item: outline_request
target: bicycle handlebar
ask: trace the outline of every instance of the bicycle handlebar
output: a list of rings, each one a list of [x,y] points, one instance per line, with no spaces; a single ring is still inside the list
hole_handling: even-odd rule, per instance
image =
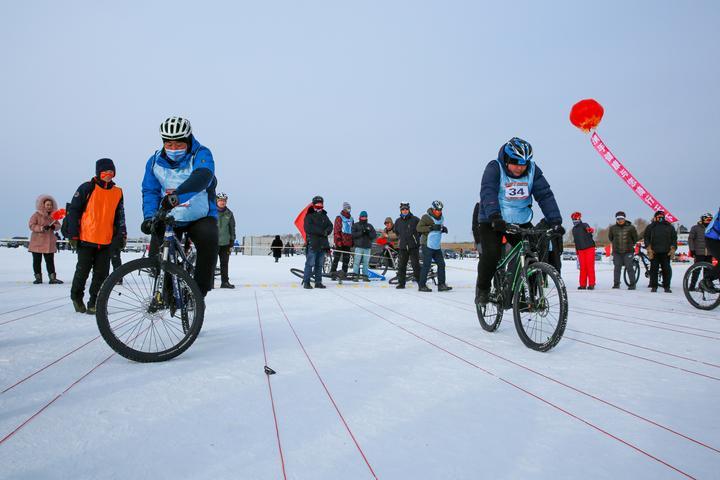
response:
[[[506,228],[506,233],[513,234],[518,234],[522,236],[543,235],[549,237],[557,236],[561,235],[557,232],[555,232],[553,228],[524,228],[516,224],[508,224]]]

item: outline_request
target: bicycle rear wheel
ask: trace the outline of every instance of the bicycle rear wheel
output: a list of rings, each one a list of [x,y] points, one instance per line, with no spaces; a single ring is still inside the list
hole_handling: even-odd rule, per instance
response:
[[[189,273],[178,265],[166,262],[161,264],[160,258],[156,256],[131,261],[116,269],[104,282],[99,292],[96,305],[96,320],[101,334],[111,348],[125,358],[139,362],[157,362],[169,360],[181,354],[193,344],[200,332],[204,317],[204,300],[199,288]],[[161,275],[165,276],[165,288],[161,291],[156,291],[157,282]]]
[[[505,301],[503,294],[503,285],[502,280],[504,273],[502,269],[502,273],[496,272],[493,279],[493,287],[490,292],[489,298],[489,302],[485,305],[476,304],[476,310],[479,322],[481,326],[485,331],[492,332],[496,331],[500,324],[503,318]]]
[[[519,288],[515,292],[513,299],[513,312],[516,329],[523,343],[528,347],[535,350],[545,352],[553,348],[561,339],[566,326],[568,313],[568,302],[566,288],[563,281],[557,271],[549,264],[538,262],[528,266],[525,274],[521,276]]]
[[[720,294],[711,292],[703,288],[702,281],[709,270],[713,268],[709,262],[697,262],[687,270],[683,278],[683,291],[690,304],[696,308],[703,310],[712,310],[720,305]],[[696,283],[691,290],[692,277],[695,272]],[[717,290],[718,282],[716,280],[713,285]]]

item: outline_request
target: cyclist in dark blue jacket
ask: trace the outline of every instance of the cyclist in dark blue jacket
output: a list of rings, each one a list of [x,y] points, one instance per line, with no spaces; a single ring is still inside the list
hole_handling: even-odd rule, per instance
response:
[[[532,198],[537,201],[548,224],[560,234],[564,233],[560,211],[550,186],[539,167],[534,163],[531,144],[515,136],[501,147],[497,159],[490,161],[486,167],[482,179],[480,194],[480,206],[478,214],[478,231],[482,247],[476,291],[476,304],[487,304],[492,277],[501,257],[502,239],[504,235],[510,244],[515,244],[521,239],[516,235],[506,234],[507,224],[517,224],[524,228],[532,228]]]
[[[144,221],[140,227],[144,234],[152,234],[150,254],[156,254],[162,241],[162,231],[151,232],[152,218],[159,208],[169,211],[171,216],[175,219],[177,233],[186,232],[197,249],[197,258],[194,273],[194,277],[204,296],[213,288],[214,274],[218,253],[218,237],[216,195],[215,191],[217,183],[212,152],[194,138],[189,120],[179,117],[170,117],[161,124],[160,132],[164,147],[155,152],[147,161],[142,187]]]
[[[707,227],[705,231],[705,237],[706,245],[712,256],[716,259],[720,261],[720,209],[716,213]],[[720,293],[720,291],[715,283],[720,277],[720,263],[707,273],[705,277],[701,282],[702,288],[713,293]]]

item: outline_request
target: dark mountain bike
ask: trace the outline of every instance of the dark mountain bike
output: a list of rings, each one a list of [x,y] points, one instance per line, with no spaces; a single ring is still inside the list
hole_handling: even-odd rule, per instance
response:
[[[714,266],[708,262],[697,262],[688,269],[683,278],[683,290],[687,300],[696,308],[703,310],[712,310],[716,308],[720,305],[720,295],[717,291],[720,287],[717,280],[711,283],[714,291],[705,288],[702,280],[706,279],[706,273],[710,271]],[[696,285],[692,287],[692,277],[695,276]]]
[[[632,268],[630,270],[625,268],[623,272],[623,277],[624,283],[628,286],[635,284],[639,281],[641,272],[640,265],[642,265],[645,278],[650,279],[650,258],[641,250],[636,254],[634,255]],[[658,272],[658,284],[662,286],[662,273],[660,269]]]
[[[494,274],[488,304],[484,305],[477,304],[477,315],[482,328],[489,332],[494,332],[499,327],[505,310],[513,309],[515,327],[520,338],[527,347],[539,351],[545,352],[553,348],[561,339],[566,326],[568,313],[568,299],[565,285],[557,270],[549,264],[538,261],[538,247],[541,242],[546,242],[557,234],[545,229],[525,229],[515,225],[508,225],[507,233],[520,235],[521,239],[500,262]]]
[[[111,348],[125,358],[139,362],[157,362],[169,360],[181,354],[191,346],[199,334],[203,323],[205,306],[203,296],[192,275],[195,266],[189,257],[194,256],[192,246],[174,233],[175,220],[164,212],[158,212],[153,219],[153,231],[165,227],[164,240],[159,254],[127,262],[113,272],[104,282],[99,292],[96,304],[96,320],[101,334]]]

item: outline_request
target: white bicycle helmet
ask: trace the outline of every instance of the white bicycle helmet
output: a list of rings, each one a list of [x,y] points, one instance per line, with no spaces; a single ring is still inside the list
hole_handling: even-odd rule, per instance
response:
[[[226,200],[228,199],[228,195],[226,193],[222,192],[218,193],[217,192],[216,199],[219,200]]]
[[[166,119],[160,126],[160,134],[162,139],[167,141],[185,139],[191,136],[192,130],[189,120],[179,117],[174,116]]]

